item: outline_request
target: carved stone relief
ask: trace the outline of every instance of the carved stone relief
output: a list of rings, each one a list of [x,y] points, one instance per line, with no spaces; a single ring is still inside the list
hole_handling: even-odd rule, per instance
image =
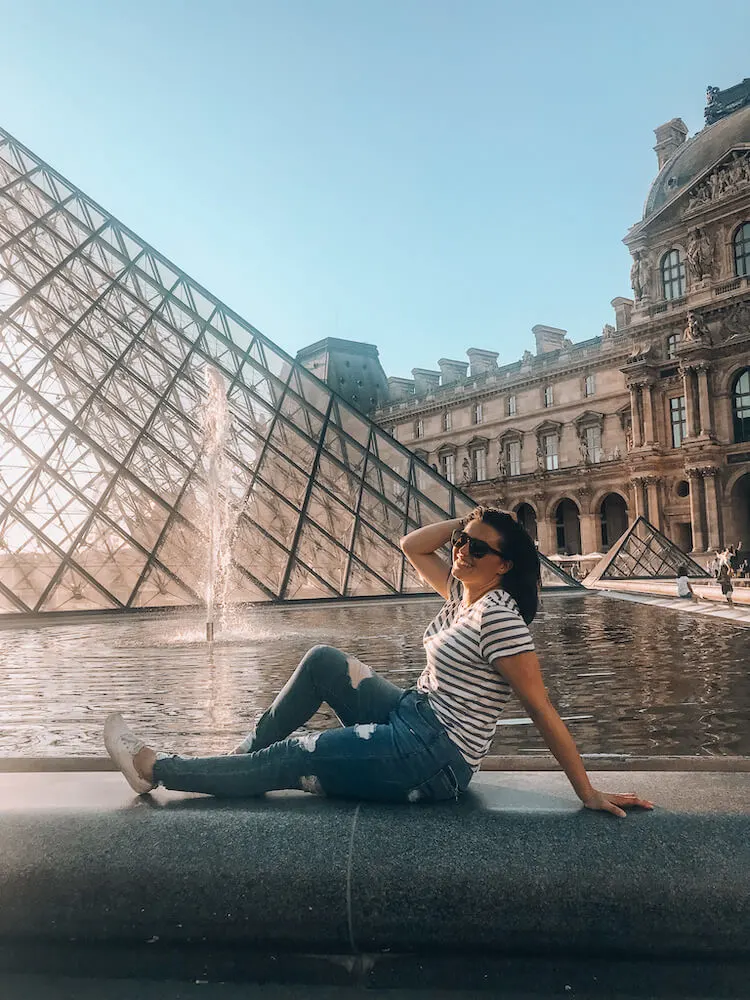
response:
[[[737,194],[750,184],[750,158],[743,151],[735,154],[729,161],[720,166],[714,171],[690,193],[686,211],[690,212],[698,210],[715,201]]]
[[[738,303],[729,310],[723,322],[723,329],[730,335],[745,335],[750,333],[750,303],[744,302]]]

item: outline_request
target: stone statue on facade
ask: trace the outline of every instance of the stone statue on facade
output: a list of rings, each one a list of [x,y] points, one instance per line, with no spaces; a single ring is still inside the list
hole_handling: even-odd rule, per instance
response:
[[[469,458],[465,457],[462,463],[462,484],[466,485],[471,482],[471,464]]]
[[[507,474],[507,466],[504,447],[500,446],[497,462],[497,473],[499,477],[505,477]]]
[[[581,459],[584,465],[588,465],[590,461],[588,442],[585,435],[579,437],[579,447]]]
[[[709,239],[704,230],[695,227],[689,239],[686,250],[687,259],[694,276],[699,282],[711,276],[713,264],[713,248]]]
[[[522,358],[522,365],[530,365],[533,360],[533,355],[528,349],[524,351]]]
[[[602,329],[602,341],[605,342],[612,340],[616,334],[616,329],[612,324],[606,323]]]
[[[704,322],[693,310],[688,312],[686,325],[683,332],[683,341],[695,343],[710,343],[710,334]]]
[[[647,342],[635,342],[628,359],[628,363],[633,363],[638,361],[642,361],[647,359],[651,351],[651,344]]]
[[[630,279],[636,303],[640,301],[646,297],[647,285],[647,267],[646,262],[641,255],[641,251],[635,251],[633,255],[633,262],[630,273]]]
[[[536,456],[537,466],[539,470],[544,471],[546,464],[545,460],[545,456],[540,443],[537,442]]]

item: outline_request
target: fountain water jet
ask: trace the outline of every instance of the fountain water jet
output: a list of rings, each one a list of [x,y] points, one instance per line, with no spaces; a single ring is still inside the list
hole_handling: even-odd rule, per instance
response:
[[[207,396],[200,413],[208,497],[207,508],[209,537],[205,593],[206,609],[206,638],[209,643],[214,641],[215,617],[218,608],[220,623],[223,617],[232,559],[232,545],[238,514],[228,483],[230,476],[230,466],[225,452],[231,426],[231,420],[226,395],[226,388],[222,374],[215,367],[207,365],[205,369]]]

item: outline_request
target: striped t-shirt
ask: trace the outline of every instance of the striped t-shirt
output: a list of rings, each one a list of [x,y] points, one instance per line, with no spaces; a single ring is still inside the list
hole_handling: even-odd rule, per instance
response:
[[[507,680],[492,667],[491,660],[534,649],[534,643],[514,599],[503,589],[493,589],[467,608],[463,602],[463,584],[451,574],[449,578],[449,598],[423,634],[427,663],[417,682],[417,689],[427,694],[430,706],[472,769],[477,770],[491,743],[499,717],[513,690]]]

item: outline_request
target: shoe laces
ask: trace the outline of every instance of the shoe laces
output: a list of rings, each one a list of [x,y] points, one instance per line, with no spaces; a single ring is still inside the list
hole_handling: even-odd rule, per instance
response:
[[[145,746],[144,742],[124,725],[120,735],[120,739],[123,746],[131,756],[135,756]]]

